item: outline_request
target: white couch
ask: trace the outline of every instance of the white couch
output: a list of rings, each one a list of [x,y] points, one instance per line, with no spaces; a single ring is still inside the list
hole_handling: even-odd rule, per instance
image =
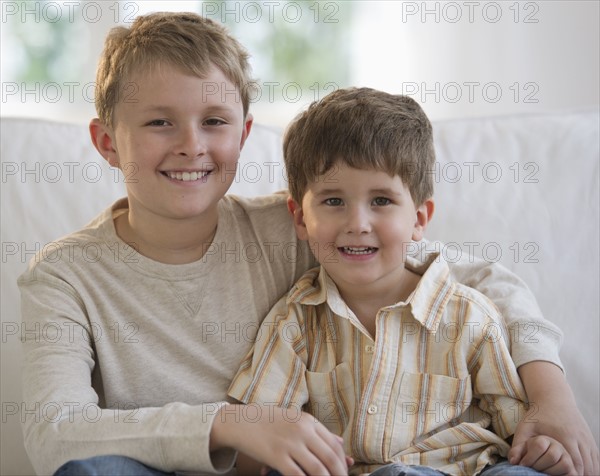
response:
[[[516,116],[437,122],[434,126],[439,164],[435,172],[437,210],[426,236],[446,242],[445,255],[450,260],[471,250],[489,260],[498,260],[523,278],[534,292],[546,317],[561,327],[565,335],[562,356],[569,380],[595,437],[599,442],[599,273],[599,111],[591,110],[552,115]],[[1,284],[2,352],[1,368],[2,416],[1,474],[31,474],[32,470],[23,448],[20,423],[24,415],[20,386],[20,335],[27,330],[21,327],[16,279],[33,253],[46,243],[83,225],[123,193],[123,178],[114,174],[91,146],[85,125],[71,125],[34,120],[3,118],[1,122],[1,155],[2,163],[1,204],[2,280]],[[280,148],[280,131],[267,127],[255,126],[243,154],[238,177],[231,192],[245,194],[258,194],[285,188]]]

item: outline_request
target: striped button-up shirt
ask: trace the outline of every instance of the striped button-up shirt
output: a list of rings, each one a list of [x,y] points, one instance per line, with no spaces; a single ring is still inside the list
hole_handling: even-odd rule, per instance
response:
[[[245,403],[253,402],[300,408],[313,414],[329,429],[344,438],[345,449],[357,462],[350,472],[356,474],[372,471],[384,463],[399,462],[429,466],[451,474],[473,475],[508,452],[509,446],[505,440],[511,435],[526,409],[526,396],[510,354],[509,335],[495,306],[479,292],[451,280],[447,265],[440,255],[434,255],[425,266],[409,258],[405,266],[423,276],[407,301],[380,309],[376,318],[376,335],[374,339],[342,299],[334,283],[322,268],[308,271],[272,310],[259,329],[255,345],[242,364],[228,391],[231,396]]]

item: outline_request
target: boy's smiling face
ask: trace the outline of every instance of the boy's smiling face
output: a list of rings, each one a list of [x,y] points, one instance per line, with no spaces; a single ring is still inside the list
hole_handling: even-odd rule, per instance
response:
[[[109,133],[112,152],[105,156],[111,165],[120,167],[123,172],[128,193],[130,213],[143,215],[147,218],[152,215],[173,219],[216,217],[216,204],[227,191],[233,181],[240,152],[251,127],[251,118],[244,118],[238,90],[217,67],[212,66],[205,79],[189,75],[167,65],[161,65],[139,73],[128,80],[122,90],[126,92],[114,109],[114,129]]]
[[[433,201],[429,200],[417,207],[412,200],[410,192],[398,175],[392,177],[384,172],[372,170],[359,170],[338,162],[333,168],[308,186],[300,206],[291,200],[289,204],[299,238],[308,241],[314,254],[343,293],[357,286],[363,291],[371,290],[377,293],[385,293],[399,285],[403,277],[407,245],[412,240],[420,240],[430,215],[433,211]]]

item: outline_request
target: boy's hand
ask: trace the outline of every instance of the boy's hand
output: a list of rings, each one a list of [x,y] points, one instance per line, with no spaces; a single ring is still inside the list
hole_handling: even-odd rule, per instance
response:
[[[551,474],[600,475],[598,460],[598,449],[588,426],[576,407],[569,405],[560,405],[556,410],[546,407],[540,408],[533,404],[517,427],[511,449],[508,454],[509,463],[529,466],[539,471]],[[564,451],[568,458],[563,458],[560,466],[562,472],[553,472],[545,468],[546,460],[536,461],[547,451],[557,451],[555,447],[547,445],[542,438],[547,438],[559,445]]]
[[[519,373],[526,389],[531,405],[524,417],[517,425],[511,449],[508,455],[509,463],[526,465],[522,459],[530,444],[529,439],[544,435],[554,439],[563,446],[570,456],[574,468],[569,474],[596,476],[600,474],[600,460],[598,447],[586,421],[578,410],[574,396],[561,370],[550,362],[535,361],[519,367]]]
[[[573,462],[569,454],[562,444],[552,438],[545,436],[535,436],[520,444],[519,449],[520,459],[517,463],[511,455],[515,448],[514,445],[509,454],[509,460],[511,464],[517,464],[530,467],[545,474],[556,476],[561,476],[570,475],[577,476]]]
[[[243,405],[228,405],[221,408],[214,421],[211,433],[211,450],[226,447],[233,448],[270,467],[286,475],[348,475],[347,461],[343,447],[343,440],[330,432],[314,417],[306,413],[298,415],[297,411],[272,406],[256,407],[262,411],[253,411],[251,420],[244,417]]]

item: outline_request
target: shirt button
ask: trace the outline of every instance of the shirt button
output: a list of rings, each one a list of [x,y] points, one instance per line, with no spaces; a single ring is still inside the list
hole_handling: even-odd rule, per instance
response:
[[[373,414],[377,413],[378,409],[377,406],[378,405],[372,404],[368,406],[367,413],[372,415]]]
[[[374,354],[374,346],[372,345],[366,345],[365,348],[366,353],[372,354],[373,352]]]

